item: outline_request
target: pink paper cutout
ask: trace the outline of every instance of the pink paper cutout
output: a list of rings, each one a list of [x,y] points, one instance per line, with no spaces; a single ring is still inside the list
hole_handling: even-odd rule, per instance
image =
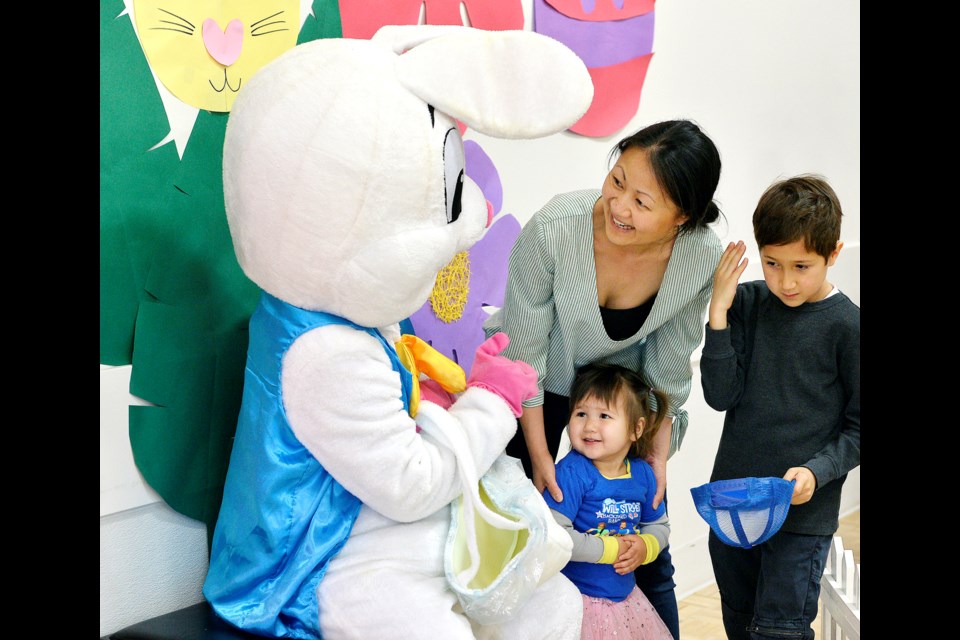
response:
[[[367,0],[339,0],[341,25],[344,38],[370,39],[383,25],[418,25],[421,6],[425,5],[425,23],[433,25],[463,25],[460,10],[461,0],[382,0],[373,5]],[[521,0],[462,0],[471,26],[479,29],[492,30],[522,30],[524,21]]]
[[[217,62],[225,66],[231,66],[239,57],[241,52],[243,39],[243,23],[238,19],[232,19],[223,32],[214,18],[207,18],[202,24],[202,35],[204,44],[207,51]]]
[[[535,32],[554,38],[567,46],[578,55],[588,68],[616,65],[652,52],[655,14],[651,12],[640,16],[606,22],[586,21],[568,17],[549,4],[547,0],[535,0],[534,5]]]
[[[654,8],[655,0],[546,0],[550,5],[562,14],[574,19],[588,21],[604,21],[621,20],[638,16],[652,12]]]
[[[616,65],[588,69],[594,85],[594,98],[590,107],[581,119],[570,128],[571,132],[590,137],[602,137],[610,135],[623,128],[638,111],[641,91],[653,53]]]

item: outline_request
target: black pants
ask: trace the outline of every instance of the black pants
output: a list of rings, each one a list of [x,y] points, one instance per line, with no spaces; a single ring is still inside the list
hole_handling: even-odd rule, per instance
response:
[[[724,544],[711,530],[708,547],[721,599],[723,622],[729,640],[793,639],[798,640],[812,640],[815,636],[812,624],[818,613],[821,580],[833,535],[805,535],[781,531],[753,549],[743,549]]]
[[[676,640],[680,638],[678,607],[673,576],[675,571],[668,544],[651,564],[640,566],[635,572],[636,583],[650,601]],[[556,459],[563,432],[566,427],[570,413],[568,397],[545,392],[543,409],[545,434],[548,447],[552,457]],[[506,453],[521,460],[527,475],[532,478],[532,464],[519,422],[517,433],[507,446]]]

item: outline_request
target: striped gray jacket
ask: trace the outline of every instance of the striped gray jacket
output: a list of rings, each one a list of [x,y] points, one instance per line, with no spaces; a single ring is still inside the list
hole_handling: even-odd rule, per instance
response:
[[[504,305],[483,324],[487,337],[503,330],[511,340],[503,355],[528,362],[538,371],[540,393],[526,402],[525,406],[542,405],[544,390],[568,397],[576,368],[594,361],[607,361],[640,371],[651,384],[671,397],[673,425],[670,456],[679,448],[689,422],[683,406],[689,396],[692,378],[691,356],[703,339],[706,309],[712,292],[713,274],[722,252],[721,242],[712,228],[698,228],[677,238],[659,291],[649,315],[638,333],[622,341],[609,339],[600,317],[593,250],[592,209],[601,192],[594,188],[554,196],[523,228],[511,252]]]

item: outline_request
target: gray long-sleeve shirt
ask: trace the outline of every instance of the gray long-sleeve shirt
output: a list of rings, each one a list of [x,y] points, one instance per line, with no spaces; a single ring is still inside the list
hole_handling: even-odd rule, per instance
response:
[[[740,283],[733,305],[728,312],[728,329],[716,331],[707,327],[701,362],[701,379],[706,402],[714,409],[727,412],[710,481],[746,477],[782,477],[790,467],[803,466],[811,469],[817,480],[817,488],[809,503],[792,506],[781,530],[800,534],[831,535],[837,530],[841,489],[849,471],[860,465],[860,308],[840,291],[825,299],[791,309],[774,296],[763,281]]]

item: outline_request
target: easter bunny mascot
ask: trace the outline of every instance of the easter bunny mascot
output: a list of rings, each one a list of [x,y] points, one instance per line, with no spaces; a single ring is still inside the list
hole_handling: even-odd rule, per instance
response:
[[[499,355],[509,338],[500,333],[480,346],[470,375],[437,376],[456,401],[444,407],[420,389],[411,351],[431,352],[423,341],[408,350],[398,325],[426,302],[440,269],[479,239],[489,221],[487,205],[478,186],[465,176],[463,143],[457,120],[482,133],[501,138],[534,138],[565,130],[587,110],[593,89],[585,65],[561,43],[530,31],[483,31],[466,27],[386,26],[370,40],[326,39],[299,45],[264,67],[238,95],[226,132],[223,167],[226,210],[237,257],[243,270],[264,292],[251,320],[243,400],[203,594],[223,619],[263,636],[328,639],[353,638],[579,638],[582,601],[577,589],[559,573],[544,581],[514,617],[495,625],[481,625],[465,616],[444,577],[443,552],[450,521],[450,503],[462,493],[455,455],[416,427],[417,408],[443,412],[466,437],[479,474],[491,466],[515,432],[522,401],[536,393],[536,374],[530,366]]]

